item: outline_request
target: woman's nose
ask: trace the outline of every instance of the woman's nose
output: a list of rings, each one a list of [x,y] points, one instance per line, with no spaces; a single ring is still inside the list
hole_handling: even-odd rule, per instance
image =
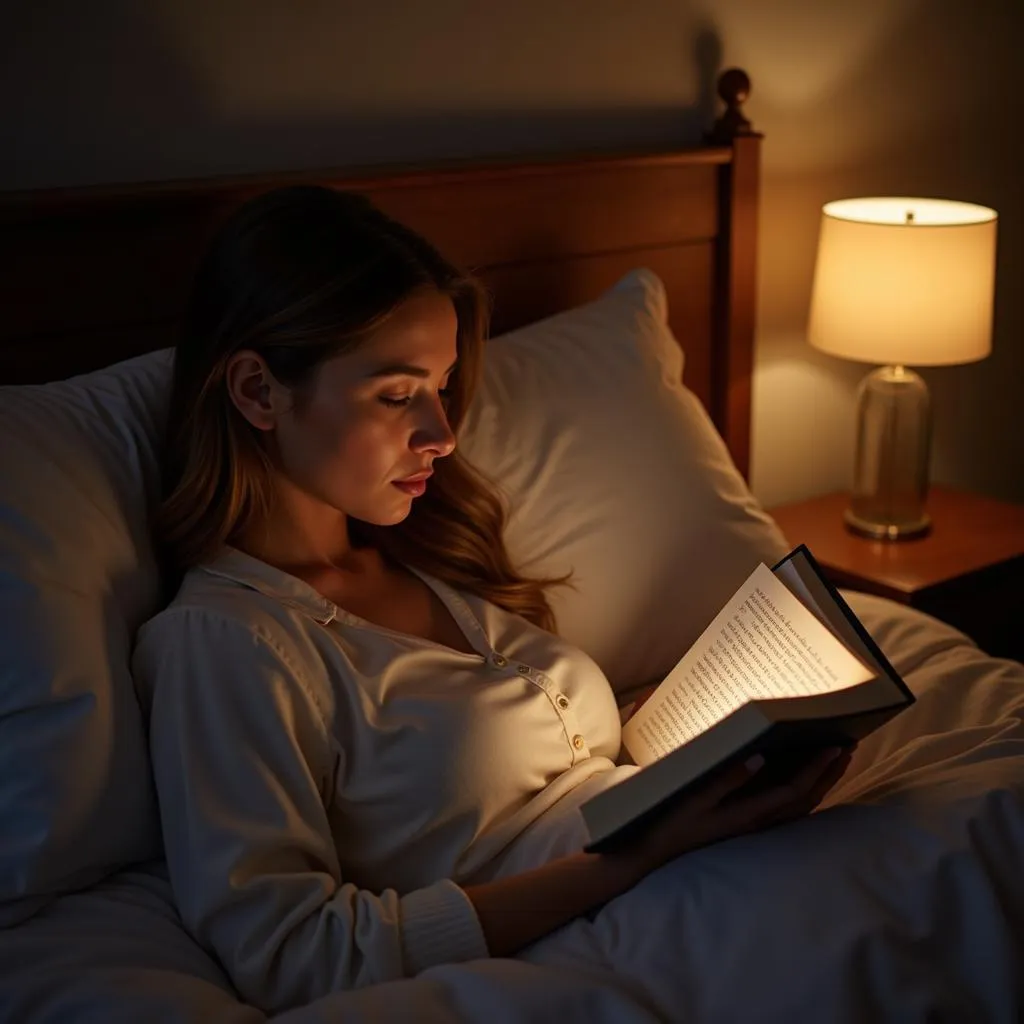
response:
[[[437,400],[432,406],[412,438],[412,447],[419,451],[434,451],[439,458],[449,455],[456,448],[456,438],[450,426],[441,401]]]

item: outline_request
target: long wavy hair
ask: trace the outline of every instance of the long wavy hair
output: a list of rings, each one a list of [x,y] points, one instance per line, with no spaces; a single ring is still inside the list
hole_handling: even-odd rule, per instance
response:
[[[476,279],[451,264],[424,238],[382,213],[361,195],[315,186],[295,186],[266,192],[242,206],[224,225],[200,265],[182,333],[176,347],[163,470],[163,497],[155,521],[156,542],[173,587],[187,569],[209,559],[226,543],[231,544],[267,515],[274,498],[271,464],[261,435],[238,411],[227,392],[226,369],[231,355],[244,347],[261,355],[277,381],[292,389],[296,413],[309,401],[319,366],[329,358],[352,350],[414,292],[430,286],[451,299],[457,316],[457,367],[449,379],[446,408],[450,425],[457,436],[478,381],[489,313],[487,295]],[[355,547],[370,545],[398,561],[415,566],[457,588],[472,592],[552,632],[557,628],[545,589],[568,579],[525,578],[513,568],[503,540],[508,511],[495,487],[456,452],[436,462],[432,483],[404,521],[388,528],[349,518],[350,539]]]

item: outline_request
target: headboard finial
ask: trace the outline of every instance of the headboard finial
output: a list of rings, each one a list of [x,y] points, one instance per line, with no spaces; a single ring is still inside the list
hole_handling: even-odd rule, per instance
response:
[[[716,121],[712,131],[708,134],[709,141],[722,144],[729,144],[738,136],[755,135],[750,122],[743,114],[741,107],[749,96],[751,88],[750,79],[746,72],[739,68],[730,68],[720,74],[717,85],[717,92],[726,105],[726,110]]]

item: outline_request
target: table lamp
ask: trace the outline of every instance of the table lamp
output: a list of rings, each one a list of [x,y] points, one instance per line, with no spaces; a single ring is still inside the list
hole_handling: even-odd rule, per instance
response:
[[[931,527],[926,510],[931,439],[930,399],[925,381],[907,366],[960,364],[984,358],[991,350],[997,214],[993,209],[961,202],[916,198],[888,197],[840,200],[823,206],[809,321],[809,342],[816,348],[837,356],[884,365],[868,374],[858,390],[854,480],[844,522],[853,532],[879,539],[896,540],[922,535]]]

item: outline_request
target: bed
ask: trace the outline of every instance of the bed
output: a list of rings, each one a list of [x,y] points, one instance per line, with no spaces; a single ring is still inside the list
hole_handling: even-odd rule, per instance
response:
[[[480,274],[495,299],[484,386],[459,444],[504,487],[511,509],[509,548],[526,568],[575,570],[579,588],[556,601],[560,630],[600,662],[624,707],[638,688],[667,671],[751,567],[790,546],[747,489],[761,139],[741,114],[749,80],[735,69],[719,80],[725,110],[702,145],[674,151],[335,173],[322,172],[0,196],[3,319],[0,328],[0,838],[0,1020],[29,1024],[81,1021],[258,1022],[269,1018],[238,999],[219,964],[189,938],[178,919],[155,832],[143,727],[127,668],[134,631],[161,606],[160,581],[147,533],[174,332],[203,243],[228,211],[263,189],[300,180],[360,191]],[[844,781],[808,820],[709,847],[667,866],[603,909],[543,939],[517,957],[434,967],[411,979],[327,995],[272,1017],[279,1022],[362,1021],[1018,1021],[1024,1016],[1024,666],[991,657],[949,626],[883,599],[846,592],[847,598],[917,697],[915,705],[862,744]]]

